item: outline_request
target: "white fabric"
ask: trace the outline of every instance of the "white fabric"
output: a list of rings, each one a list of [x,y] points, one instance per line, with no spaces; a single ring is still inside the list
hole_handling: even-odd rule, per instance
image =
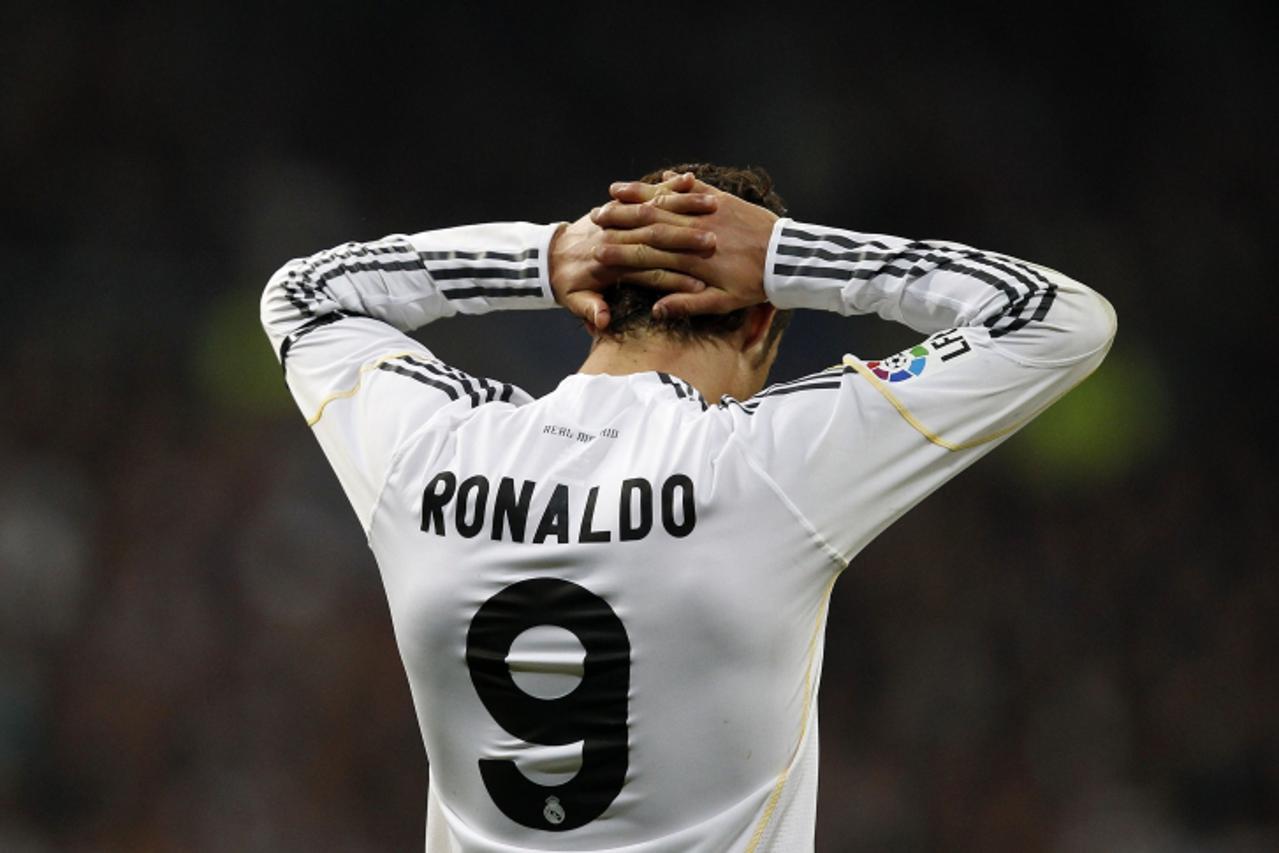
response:
[[[501,224],[433,232],[347,247],[286,265],[263,294],[263,321],[277,351],[287,342],[287,383],[337,472],[378,560],[429,759],[428,851],[811,851],[817,788],[817,695],[828,594],[839,572],[879,531],[1096,368],[1114,334],[1114,315],[1103,298],[1056,272],[951,244],[919,243],[781,220],[767,257],[765,289],[777,305],[882,315],[929,335],[923,350],[884,363],[854,360],[742,401],[705,402],[682,380],[651,372],[621,377],[572,375],[542,399],[447,368],[402,331],[459,312],[550,305],[545,256],[554,225]],[[598,800],[554,793],[590,775],[577,726],[625,773],[605,786],[606,808],[583,826],[561,829]],[[552,589],[601,603],[595,627],[565,627]],[[515,679],[484,700],[479,662],[495,646]],[[514,761],[517,785],[494,794],[482,775],[480,761]],[[509,648],[480,628],[532,624]],[[513,733],[494,714],[517,726],[545,711],[549,728]],[[644,535],[622,536],[641,525],[644,491],[651,493],[651,520]],[[523,535],[506,512],[525,495]],[[531,816],[521,823],[496,802],[503,797]],[[584,657],[588,642],[611,653]]]

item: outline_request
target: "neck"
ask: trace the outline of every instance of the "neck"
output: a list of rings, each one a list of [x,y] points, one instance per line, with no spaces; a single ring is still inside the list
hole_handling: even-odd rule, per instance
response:
[[[670,339],[664,336],[642,334],[617,340],[605,337],[596,338],[588,357],[579,370],[583,374],[627,375],[640,372],[657,371],[671,374],[691,384],[709,402],[717,402],[723,395],[749,396],[753,391],[743,388],[738,360],[726,346],[712,341],[684,342]]]

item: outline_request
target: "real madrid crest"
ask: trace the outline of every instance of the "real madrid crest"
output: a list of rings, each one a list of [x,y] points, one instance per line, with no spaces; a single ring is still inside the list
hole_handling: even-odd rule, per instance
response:
[[[543,815],[547,822],[553,825],[559,825],[564,821],[566,814],[558,798],[554,796],[546,797]]]

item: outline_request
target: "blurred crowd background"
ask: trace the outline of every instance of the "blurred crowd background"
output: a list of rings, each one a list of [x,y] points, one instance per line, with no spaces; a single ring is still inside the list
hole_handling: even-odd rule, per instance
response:
[[[332,475],[287,394],[256,317],[260,287],[282,261],[351,239],[492,219],[571,220],[602,200],[608,182],[684,159],[767,166],[797,219],[864,230],[957,240],[1058,267],[1107,294],[1121,318],[1118,342],[1101,371],[1031,428],[921,506],[867,549],[840,581],[832,601],[823,689],[818,850],[1255,851],[1279,849],[1279,535],[1272,427],[1276,337],[1273,218],[1277,200],[1275,11],[1263,3],[1119,2],[1091,11],[886,4],[819,9],[698,4],[102,4],[11,0],[0,34],[0,638],[0,851],[380,851],[421,849],[427,768],[375,566]],[[421,333],[437,353],[466,369],[546,392],[577,365],[587,342],[567,316],[545,311],[449,321]],[[913,336],[870,320],[801,315],[788,335],[776,379],[796,378],[851,352],[870,358],[893,352]]]

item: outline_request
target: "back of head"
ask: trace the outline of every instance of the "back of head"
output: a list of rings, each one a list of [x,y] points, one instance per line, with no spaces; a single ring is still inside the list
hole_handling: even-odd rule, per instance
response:
[[[727,335],[741,328],[745,321],[747,309],[743,308],[726,314],[713,314],[655,320],[652,316],[652,307],[663,294],[653,289],[631,284],[618,284],[603,292],[612,318],[606,334],[619,339],[635,334],[656,333],[680,340],[692,342],[710,340]],[[773,188],[773,180],[766,170],[755,165],[742,168],[705,163],[686,163],[664,167],[649,173],[638,180],[652,184],[661,183],[663,171],[690,172],[702,182],[783,216],[786,210],[782,199]],[[778,311],[769,332],[768,349],[789,323],[792,311]]]

